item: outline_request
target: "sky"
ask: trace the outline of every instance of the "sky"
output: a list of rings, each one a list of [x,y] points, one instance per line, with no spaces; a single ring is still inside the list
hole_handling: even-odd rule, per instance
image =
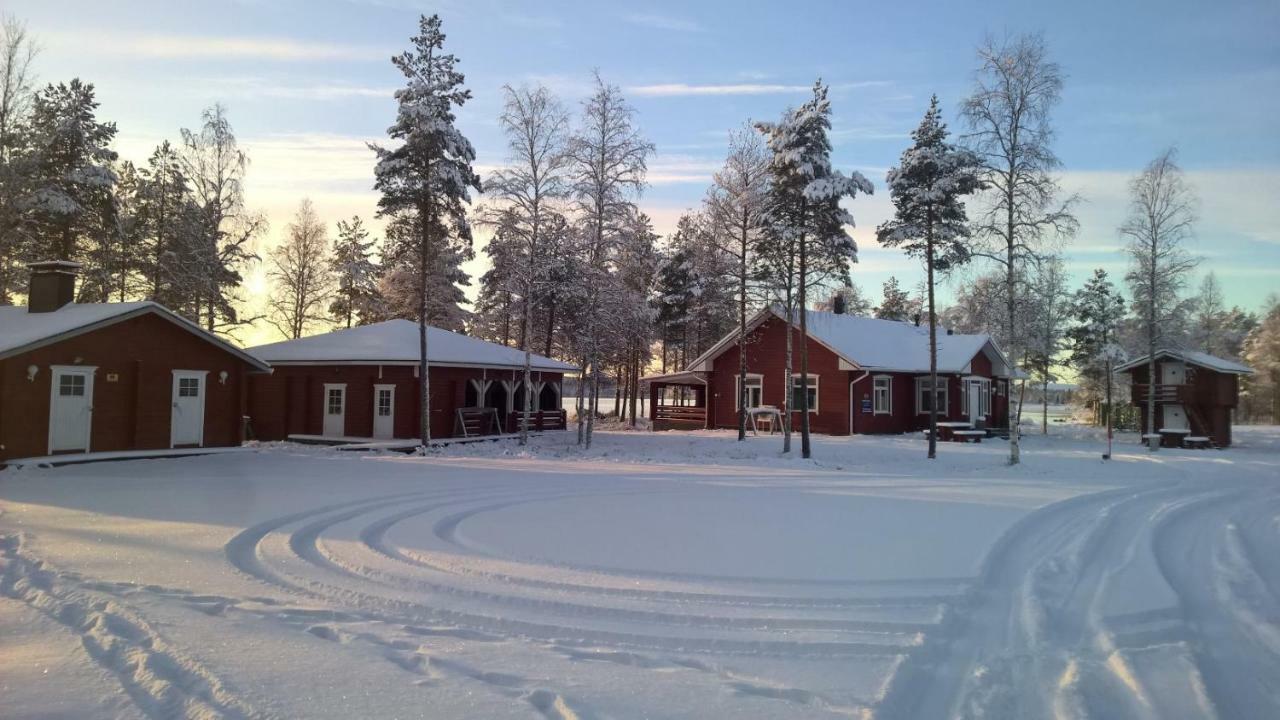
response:
[[[1040,31],[1067,78],[1054,119],[1063,190],[1080,195],[1078,235],[1061,243],[1076,286],[1097,266],[1120,278],[1127,263],[1117,229],[1127,213],[1127,183],[1155,156],[1173,145],[1198,197],[1196,235],[1187,248],[1201,259],[1197,274],[1216,273],[1230,303],[1257,310],[1280,282],[1280,1],[1034,2],[756,2],[741,0],[627,3],[478,0],[226,0],[222,2],[59,0],[6,0],[4,10],[24,21],[42,49],[35,66],[41,83],[81,78],[97,85],[101,118],[118,123],[117,151],[142,163],[155,145],[199,124],[201,109],[221,101],[251,162],[246,186],[249,206],[267,215],[271,228],[258,247],[263,253],[277,240],[303,197],[330,223],[357,213],[369,220],[376,207],[369,141],[379,141],[394,118],[393,92],[402,80],[388,58],[406,48],[422,13],[438,13],[474,98],[460,111],[458,125],[476,146],[481,174],[503,164],[506,147],[497,121],[504,85],[544,83],[575,113],[592,86],[592,71],[624,90],[640,128],[657,146],[640,203],[662,235],[671,231],[681,213],[697,206],[724,157],[729,131],[753,120],[774,120],[787,108],[801,103],[817,77],[832,86],[834,164],[861,171],[876,185],[876,194],[851,201],[860,253],[852,277],[874,301],[890,274],[913,287],[922,275],[918,262],[875,242],[873,229],[893,212],[883,183],[935,92],[954,131],[964,131],[954,111],[973,86],[976,46],[986,37]],[[247,302],[258,305],[267,290],[261,266],[249,274]],[[240,337],[250,343],[275,339],[265,325]],[[480,247],[468,269],[478,278],[485,267]]]

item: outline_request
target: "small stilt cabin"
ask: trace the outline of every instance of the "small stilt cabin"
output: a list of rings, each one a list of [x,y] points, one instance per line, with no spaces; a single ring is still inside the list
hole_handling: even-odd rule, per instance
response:
[[[416,322],[392,320],[248,349],[251,354],[272,366],[271,374],[254,378],[250,396],[251,429],[257,439],[379,440],[418,438],[422,386],[419,368],[419,330]],[[430,429],[433,439],[516,432],[524,406],[523,351],[430,326],[428,330],[429,386],[431,397]],[[560,402],[563,373],[577,370],[569,364],[536,354],[531,358],[532,430],[563,429],[567,421]]]
[[[1252,374],[1252,369],[1233,361],[1200,352],[1177,349],[1163,349],[1154,354],[1156,376],[1154,384],[1149,376],[1151,357],[1145,355],[1117,367],[1117,371],[1128,373],[1132,382],[1131,403],[1138,407],[1141,415],[1140,427],[1145,433],[1147,426],[1148,400],[1153,397],[1156,414],[1152,427],[1161,437],[1161,443],[1166,446],[1201,445],[1228,447],[1232,442],[1232,425],[1234,410],[1238,403],[1240,376]]]

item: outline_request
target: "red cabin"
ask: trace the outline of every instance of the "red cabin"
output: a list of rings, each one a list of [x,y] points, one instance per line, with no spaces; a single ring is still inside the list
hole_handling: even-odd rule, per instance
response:
[[[272,365],[272,373],[254,378],[251,390],[250,417],[254,434],[258,439],[379,440],[418,438],[421,399],[419,332],[417,323],[405,320],[390,321],[255,347],[248,352]],[[515,432],[524,406],[523,351],[437,328],[427,328],[433,439]],[[561,383],[564,372],[576,370],[569,364],[534,354],[531,360],[532,430],[563,429],[567,420],[561,404]]]
[[[1119,366],[1116,371],[1129,373],[1132,383],[1131,403],[1139,408],[1141,416],[1140,427],[1144,433],[1147,427],[1148,399],[1154,399],[1156,416],[1153,428],[1164,446],[1205,446],[1228,447],[1232,441],[1232,417],[1238,402],[1240,376],[1253,373],[1251,369],[1239,363],[1200,352],[1166,348],[1155,353],[1156,383],[1149,378],[1150,356],[1143,356]]]
[[[249,375],[268,371],[266,364],[153,302],[72,303],[79,264],[63,261],[33,263],[28,306],[0,307],[0,463],[14,459],[89,452],[112,452],[241,445]]]
[[[1008,425],[1008,393],[1011,368],[991,336],[956,334],[938,329],[938,387],[930,394],[928,328],[909,323],[810,310],[807,317],[809,365],[808,393],[811,430],[832,435],[911,432],[927,428],[930,402],[938,402],[940,422],[968,423],[978,429],[1006,429]],[[737,427],[738,410],[739,354],[735,330],[680,372],[648,377],[654,430]],[[800,393],[799,350],[802,339],[797,322],[789,324],[779,310],[769,307],[750,321],[745,345],[747,405],[754,409],[783,408],[788,387]],[[785,378],[785,339],[789,327],[793,340],[792,377]],[[799,426],[797,410],[792,415],[792,428]]]

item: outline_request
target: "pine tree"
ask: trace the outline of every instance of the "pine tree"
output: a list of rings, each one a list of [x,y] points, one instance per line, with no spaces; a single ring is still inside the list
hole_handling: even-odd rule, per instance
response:
[[[929,458],[936,458],[937,415],[937,329],[935,299],[935,277],[969,261],[972,254],[967,243],[969,235],[963,198],[983,187],[977,175],[978,159],[974,154],[948,144],[946,127],[941,118],[938,102],[935,95],[920,125],[913,133],[914,145],[903,153],[899,166],[890,170],[886,180],[895,208],[895,217],[878,227],[877,238],[881,245],[902,248],[908,255],[921,258],[926,268],[927,308],[930,353]]]
[[[114,123],[99,123],[96,117],[97,103],[93,86],[75,79],[68,83],[48,86],[35,95],[30,119],[28,153],[25,163],[30,191],[20,203],[29,212],[35,251],[42,256],[68,260],[82,259],[91,235],[109,222],[106,218],[111,209],[111,196],[117,177],[112,165],[118,156],[109,147],[117,132]]]
[[[1246,412],[1250,417],[1275,423],[1280,422],[1280,296],[1273,294],[1267,298],[1261,322],[1250,331],[1244,343],[1243,361],[1254,370],[1254,374],[1246,378],[1243,398]]]
[[[379,297],[377,283],[379,269],[373,258],[375,244],[359,216],[353,216],[349,221],[341,220],[337,222],[337,235],[329,262],[329,269],[336,283],[332,301],[328,309],[330,317],[343,326],[348,328],[358,324],[367,324],[378,315]]]
[[[879,319],[902,321],[910,321],[917,310],[912,301],[908,292],[902,289],[896,277],[892,276],[882,284],[882,302],[875,310],[875,317]]]
[[[770,190],[765,213],[766,230],[760,248],[774,285],[781,288],[790,323],[798,316],[801,339],[799,376],[802,457],[811,457],[808,388],[807,298],[809,290],[835,278],[847,284],[850,263],[856,261],[857,246],[845,228],[853,225],[853,216],[839,205],[842,199],[855,197],[858,192],[873,193],[873,186],[861,173],[854,171],[847,176],[831,166],[830,109],[826,86],[819,81],[813,86],[813,98],[796,110],[787,112],[779,123],[759,123],[756,128],[765,135],[770,153]],[[788,330],[786,379],[792,395],[796,384],[790,381],[791,334]],[[784,422],[784,450],[789,450],[790,422]]]
[[[1109,436],[1113,423],[1112,402],[1113,366],[1124,358],[1117,336],[1126,312],[1126,303],[1103,269],[1096,269],[1092,277],[1074,294],[1069,310],[1074,323],[1066,332],[1068,361],[1071,367],[1077,368],[1084,379],[1103,390],[1101,419],[1105,419]]]
[[[445,38],[438,15],[420,17],[419,34],[411,39],[412,49],[391,59],[406,79],[406,85],[395,93],[398,106],[396,121],[388,130],[389,137],[400,144],[390,148],[371,145],[378,159],[375,169],[375,187],[381,194],[378,214],[400,224],[400,250],[414,250],[420,354],[419,369],[421,382],[420,435],[423,451],[429,443],[431,410],[427,334],[432,293],[446,283],[457,292],[453,299],[462,294],[457,288],[461,262],[471,251],[471,230],[464,206],[470,202],[470,190],[480,191],[480,180],[472,168],[476,151],[455,125],[454,110],[472,97],[463,86],[464,76],[456,70],[457,57],[443,52]]]
[[[136,198],[138,230],[143,245],[140,269],[144,282],[143,296],[176,310],[188,302],[188,289],[182,285],[182,268],[195,264],[193,259],[181,255],[196,244],[191,239],[198,231],[198,212],[177,151],[167,140],[154,150],[140,174]]]

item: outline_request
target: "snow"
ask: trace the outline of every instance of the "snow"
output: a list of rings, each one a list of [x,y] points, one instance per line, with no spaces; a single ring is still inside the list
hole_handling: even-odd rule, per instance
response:
[[[1203,352],[1181,349],[1165,349],[1156,352],[1156,357],[1172,357],[1199,366],[1225,373],[1238,374],[1254,374],[1252,369],[1240,363],[1208,354]],[[1120,372],[1147,364],[1149,357],[1145,355],[1117,367],[1115,371]]]
[[[1096,428],[1055,424],[1049,437],[1025,435],[1023,465],[1006,466],[1004,442],[941,445],[938,461],[925,460],[925,442],[913,436],[814,437],[814,461],[782,456],[777,435],[736,442],[731,432],[600,432],[590,452],[576,447],[573,432],[546,433],[526,446],[479,442],[412,456],[278,443],[227,454],[0,471],[0,685],[7,717],[653,717],[851,717],[900,718],[1087,716],[1155,718],[1276,717],[1280,707],[1280,428],[1237,426],[1232,450],[1147,452],[1132,434],[1117,436],[1114,461],[1102,462],[1103,436]]]
[[[88,331],[146,313],[155,313],[265,371],[266,366],[256,359],[158,304],[150,301],[113,303],[69,303],[52,312],[31,313],[26,306],[0,307],[0,358],[20,353],[34,344]]]
[[[929,357],[928,326],[915,326],[911,323],[808,310],[807,322],[809,334],[864,369],[907,372],[929,372]],[[992,342],[989,335],[947,334],[945,328],[938,327],[938,373],[967,373],[971,360]]]
[[[417,363],[420,355],[418,324],[412,321],[398,319],[250,348],[249,353],[272,364],[338,362],[391,363]],[[524,368],[524,351],[430,326],[428,330],[428,361],[436,365],[477,366]],[[573,365],[532,353],[531,360],[533,370],[561,372],[576,370]]]

